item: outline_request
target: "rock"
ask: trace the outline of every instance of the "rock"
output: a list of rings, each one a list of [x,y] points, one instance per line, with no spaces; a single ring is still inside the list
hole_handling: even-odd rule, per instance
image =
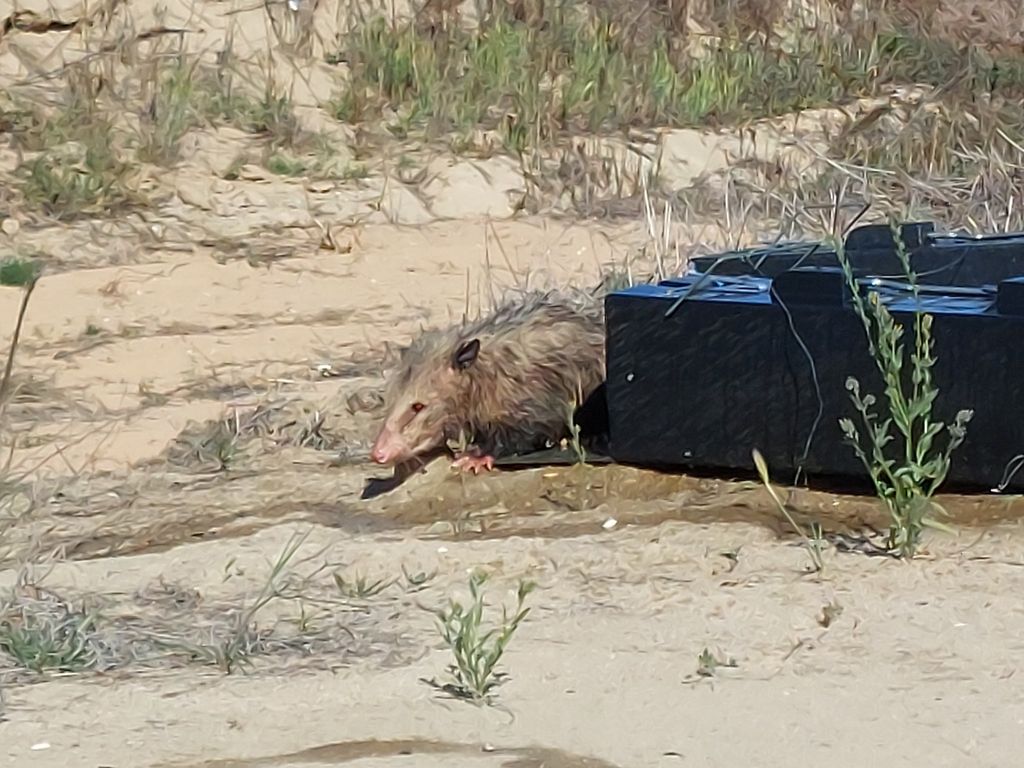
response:
[[[435,161],[430,167],[427,182],[423,189],[428,209],[438,218],[458,219],[485,216],[500,218],[511,217],[515,212],[515,202],[525,194],[526,183],[517,163],[509,157],[494,157],[486,160]]]
[[[728,152],[739,148],[739,140],[734,136],[715,134],[692,129],[671,130],[662,134],[659,148],[658,177],[660,183],[673,191],[691,187],[704,176],[717,173],[728,168],[730,164]]]
[[[392,179],[387,179],[380,206],[380,210],[390,222],[403,225],[413,225],[429,223],[435,218],[427,208],[421,199],[402,183]]]

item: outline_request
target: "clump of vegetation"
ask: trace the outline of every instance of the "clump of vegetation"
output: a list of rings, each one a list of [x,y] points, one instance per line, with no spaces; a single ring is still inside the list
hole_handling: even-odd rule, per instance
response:
[[[186,653],[191,659],[215,665],[226,674],[232,674],[237,668],[251,666],[253,656],[261,651],[266,639],[256,625],[256,617],[267,605],[279,597],[289,565],[308,536],[307,532],[291,537],[272,566],[260,591],[253,600],[234,609],[229,623],[223,627],[219,627],[216,635],[206,642],[195,643],[179,638],[162,638],[159,643],[173,651]]]
[[[106,212],[143,201],[133,184],[131,164],[125,160],[114,118],[116,111],[103,108],[103,78],[83,64],[69,68],[63,94],[55,108],[22,110],[18,130],[13,134],[17,147],[32,153],[17,168],[23,200],[30,208],[67,221],[79,216]]]
[[[220,89],[209,87],[203,105],[204,113],[213,120],[220,120],[248,133],[269,138],[273,147],[289,146],[295,143],[300,133],[293,103],[287,96],[277,93],[272,83],[268,81],[262,94],[254,96],[233,86],[228,78]]]
[[[197,104],[200,90],[197,80],[197,62],[190,65],[182,57],[172,64],[154,72],[152,78],[153,93],[149,96],[139,149],[140,160],[161,164],[168,164],[178,160],[180,143],[187,132],[201,122],[202,118]]]
[[[507,675],[496,670],[497,665],[522,620],[526,617],[530,609],[523,607],[526,597],[536,586],[530,582],[521,582],[517,592],[517,604],[515,613],[510,619],[507,610],[503,607],[501,625],[484,631],[482,627],[484,599],[481,589],[487,578],[482,572],[477,571],[470,575],[469,584],[471,603],[467,608],[455,600],[449,600],[449,606],[436,612],[442,637],[453,654],[454,663],[448,667],[454,682],[442,685],[429,681],[433,685],[456,697],[478,702],[489,702],[495,688],[503,682]]]
[[[375,596],[395,583],[396,579],[386,579],[370,580],[363,574],[357,574],[352,580],[348,580],[338,573],[334,573],[334,580],[340,594],[347,599],[355,599],[364,600]]]
[[[265,164],[267,169],[272,173],[283,176],[301,176],[308,170],[308,166],[302,159],[284,152],[275,152],[269,155]]]
[[[830,139],[828,154],[832,164],[816,185],[821,188],[853,182],[855,190],[879,209],[893,216],[915,210],[957,227],[969,226],[994,230],[1024,226],[1024,213],[1019,204],[1019,192],[1024,174],[1024,102],[1021,98],[980,100],[975,93],[959,94],[954,92],[899,107],[880,105]]]
[[[277,158],[283,149],[314,140],[301,132],[291,99],[279,93],[268,76],[262,93],[238,86],[227,67],[203,65],[200,56],[181,56],[148,64],[141,76],[141,90],[137,94],[131,75],[111,83],[111,75],[88,59],[69,68],[64,91],[56,103],[44,107],[27,101],[17,112],[12,134],[18,148],[30,153],[18,168],[24,204],[64,221],[78,216],[106,213],[124,206],[145,203],[132,169],[140,161],[166,165],[180,160],[182,139],[189,130],[207,124],[227,124],[266,140],[271,158]],[[124,102],[137,103],[141,119],[136,125],[124,116]],[[297,173],[294,161],[288,169],[275,172]]]
[[[340,438],[331,431],[327,422],[327,413],[322,406],[268,392],[257,405],[243,409],[237,409],[219,419],[200,423],[189,423],[166,449],[165,455],[170,465],[201,472],[215,471],[222,472],[234,468],[244,459],[252,455],[252,448],[257,442],[333,451],[341,446]]]
[[[20,588],[0,608],[0,651],[8,656],[24,669],[39,672],[51,670],[74,671],[105,667],[109,653],[96,626],[97,614],[73,607],[64,601],[37,588]]]
[[[142,159],[159,163],[168,163],[179,159],[180,141],[189,130],[204,124],[225,124],[268,140],[271,156],[283,148],[296,144],[301,136],[292,100],[277,91],[269,76],[261,94],[238,86],[229,70],[202,65],[199,57],[182,57],[156,70],[152,77],[152,92],[149,96],[140,149]]]
[[[27,202],[38,205],[43,211],[54,218],[67,220],[83,214],[92,214],[109,211],[138,199],[127,182],[129,167],[116,156],[110,148],[99,140],[87,139],[85,143],[73,142],[45,150],[21,167],[23,178],[22,192]]]
[[[900,26],[824,23],[796,34],[735,36],[724,32],[696,55],[680,55],[680,40],[687,32],[667,23],[638,38],[612,10],[550,2],[542,17],[531,20],[515,19],[504,3],[493,4],[474,31],[455,24],[425,25],[415,20],[400,23],[378,15],[361,21],[347,34],[335,59],[347,63],[351,74],[335,102],[335,116],[350,123],[385,118],[390,132],[403,136],[415,130],[430,134],[463,133],[479,125],[499,131],[508,149],[521,151],[551,138],[561,131],[597,132],[637,125],[687,126],[779,115],[876,94],[893,81],[946,85],[967,78],[973,85],[1001,64],[949,43],[929,39]],[[991,88],[1011,93],[1024,89],[1024,78],[993,79]]]
[[[884,382],[885,415],[882,419],[873,410],[877,400],[873,394],[861,394],[860,383],[851,376],[846,385],[864,427],[867,447],[863,445],[860,431],[850,418],[840,419],[840,425],[845,437],[870,475],[878,496],[885,504],[890,516],[889,549],[902,557],[912,558],[916,553],[924,527],[950,530],[935,518],[945,512],[932,498],[949,472],[951,455],[965,439],[967,425],[974,413],[970,410],[959,410],[951,425],[935,418],[934,407],[939,391],[933,379],[932,370],[936,360],[933,354],[932,316],[919,310],[914,313],[914,346],[909,355],[909,387],[903,338],[904,329],[894,318],[876,292],[871,292],[867,301],[861,295],[841,243],[837,243],[837,250],[857,312],[862,321],[870,351]],[[893,236],[897,244],[897,251],[915,301],[919,299],[918,286],[897,225],[893,225]],[[948,435],[944,448],[937,439],[944,430]]]

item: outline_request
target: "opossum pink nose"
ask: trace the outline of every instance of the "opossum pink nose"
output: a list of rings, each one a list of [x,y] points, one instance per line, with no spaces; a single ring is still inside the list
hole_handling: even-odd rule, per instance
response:
[[[378,442],[372,449],[370,455],[373,461],[379,464],[384,464],[388,462],[389,458],[389,452],[386,447],[382,442]]]
[[[386,464],[394,460],[399,451],[399,444],[396,444],[395,435],[389,430],[385,429],[380,434],[376,440],[370,452],[370,456],[373,461],[379,464]]]

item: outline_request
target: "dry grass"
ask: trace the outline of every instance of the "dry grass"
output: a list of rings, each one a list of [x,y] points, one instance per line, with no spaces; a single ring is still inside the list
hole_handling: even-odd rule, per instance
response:
[[[1020,228],[1024,223],[1021,191],[1024,180],[1024,139],[1020,128],[1024,123],[1024,109],[1019,102],[979,100],[969,102],[947,99],[930,99],[913,106],[890,109],[872,118],[874,122],[853,125],[832,139],[829,156],[833,164],[818,183],[836,188],[845,181],[851,183],[854,192],[875,203],[880,214],[933,216],[933,213],[950,226],[965,226],[977,231],[1000,231]]]
[[[0,603],[0,674],[26,682],[50,672],[87,673],[115,670],[172,669],[184,663],[215,667],[225,674],[252,667],[258,658],[268,656],[298,658],[314,652],[364,656],[376,653],[378,646],[394,651],[400,644],[390,633],[384,612],[393,614],[393,599],[380,596],[378,591],[354,596],[338,595],[331,563],[323,559],[323,551],[298,557],[306,535],[296,534],[287,542],[274,562],[268,562],[266,576],[256,594],[209,599],[194,588],[162,582],[148,586],[128,600],[111,596],[85,595],[72,599],[47,588],[23,569],[18,584]],[[227,578],[232,570],[230,562],[225,568]],[[417,589],[410,579],[407,590]],[[373,597],[379,606],[366,602]]]
[[[65,65],[58,90],[40,96],[38,89],[13,87],[0,105],[0,121],[22,157],[16,172],[18,183],[17,209],[21,212],[43,213],[55,220],[114,214],[127,207],[145,206],[159,201],[152,194],[154,185],[148,165],[170,166],[182,160],[181,142],[189,131],[217,125],[231,125],[263,141],[267,161],[297,149],[317,154],[323,164],[331,153],[320,137],[301,131],[291,100],[269,76],[258,88],[224,62],[211,63],[201,56],[159,47],[142,59],[131,42],[123,40],[123,47],[107,44],[99,53]],[[117,54],[122,59],[137,59],[131,67],[118,63]],[[302,172],[314,166],[310,163],[302,166]]]
[[[745,192],[766,213],[776,198],[818,203],[827,189],[844,180],[878,205],[979,227],[1010,226],[1018,222],[1024,83],[1024,59],[1013,31],[1021,10],[999,0],[962,7],[940,0],[873,0],[861,6],[834,0],[811,10],[785,0],[646,1],[628,6],[593,0],[583,3],[486,3],[477,27],[468,27],[451,4],[426,3],[419,17],[402,20],[363,4],[329,59],[337,63],[338,95],[328,107],[356,136],[355,156],[372,157],[389,151],[388,144],[436,142],[457,153],[509,152],[522,158],[532,191],[550,196],[569,188],[572,205],[590,214],[639,209],[639,178],[624,181],[622,168],[608,168],[608,158],[572,147],[572,138],[662,127],[742,126],[759,119],[890,95],[894,87],[915,84],[934,90],[919,105],[896,99],[831,136],[815,185],[789,177]],[[103,42],[103,54],[67,66],[58,80],[63,89],[40,101],[15,88],[0,106],[0,121],[24,156],[18,171],[18,208],[66,220],[154,203],[161,194],[144,167],[178,163],[184,136],[204,126],[226,124],[250,133],[264,144],[258,161],[277,175],[347,179],[353,173],[335,139],[302,131],[290,98],[269,65],[254,79],[251,65],[243,74],[228,50],[214,61],[166,41],[146,47],[124,35]],[[709,214],[722,205],[720,189],[703,201],[690,201],[682,210]],[[633,197],[635,206],[620,210],[600,198]],[[292,45],[274,55],[299,55]]]
[[[192,425],[184,430],[166,452],[168,463],[172,466],[201,472],[226,470],[252,450],[262,447],[289,446],[327,451],[343,449],[345,441],[333,434],[327,424],[329,409],[299,399],[271,395],[252,406],[233,409],[229,415],[218,421]]]
[[[347,65],[350,73],[334,107],[339,117],[348,122],[382,118],[389,133],[404,135],[415,129],[426,134],[466,133],[483,124],[502,134],[507,148],[519,151],[565,132],[614,130],[628,126],[677,126],[728,123],[782,114],[882,93],[892,84],[917,83],[946,87],[961,82],[957,90],[986,91],[1008,97],[1018,95],[1024,85],[1020,60],[1000,54],[993,56],[974,48],[961,49],[945,39],[928,37],[898,15],[857,21],[819,16],[810,27],[794,12],[780,13],[783,3],[755,2],[713,4],[710,20],[719,19],[718,32],[685,57],[674,56],[681,32],[666,19],[659,29],[649,17],[645,35],[636,36],[622,8],[546,3],[544,15],[527,23],[505,4],[495,4],[474,31],[455,24],[427,25],[417,21],[394,21],[379,13],[357,19],[335,58]]]

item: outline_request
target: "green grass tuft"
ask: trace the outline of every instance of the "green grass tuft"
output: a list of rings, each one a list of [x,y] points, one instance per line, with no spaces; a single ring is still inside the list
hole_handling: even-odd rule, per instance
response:
[[[22,179],[22,194],[27,202],[59,220],[69,220],[85,215],[107,212],[140,201],[128,181],[131,170],[129,165],[120,159],[110,145],[109,136],[105,138],[97,131],[83,134],[84,141],[74,141],[44,150],[34,158],[22,164],[18,169]]]
[[[484,631],[482,624],[484,600],[481,588],[488,577],[477,570],[469,578],[471,604],[467,607],[454,600],[449,600],[449,606],[436,612],[442,637],[452,652],[454,663],[448,668],[454,682],[444,685],[432,684],[454,696],[478,702],[489,702],[496,687],[504,681],[506,674],[497,671],[496,667],[519,625],[531,609],[523,607],[526,597],[535,588],[531,582],[522,582],[518,588],[516,613],[510,619],[506,609],[502,608],[502,624]]]
[[[74,608],[53,596],[44,594],[39,597],[15,596],[9,599],[0,612],[0,650],[25,669],[37,672],[54,671],[80,671],[104,666],[105,649],[96,627],[97,616]]]
[[[561,131],[602,132],[636,125],[693,126],[712,122],[731,123],[799,111],[880,93],[891,83],[926,83],[945,87],[964,82],[963,92],[986,88],[1013,96],[1024,92],[1016,58],[1006,63],[898,28],[886,31],[857,27],[848,31],[825,25],[796,32],[781,40],[717,38],[699,55],[679,57],[673,38],[663,29],[641,44],[604,14],[571,12],[560,7],[549,11],[542,24],[526,24],[499,10],[484,17],[478,31],[450,25],[439,32],[411,22],[399,23],[377,15],[360,23],[346,37],[335,59],[349,65],[349,78],[334,102],[335,117],[346,122],[384,121],[389,132],[400,136],[465,134],[477,126],[499,131],[508,149],[520,152],[552,138]]]

